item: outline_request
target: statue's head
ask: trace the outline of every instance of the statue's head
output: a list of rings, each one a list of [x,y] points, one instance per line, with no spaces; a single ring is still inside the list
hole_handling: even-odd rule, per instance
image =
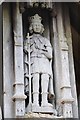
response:
[[[41,22],[42,20],[42,19],[38,14],[34,14],[36,15],[30,17],[30,25],[29,29],[30,33],[38,33],[42,34],[44,30],[44,28]]]

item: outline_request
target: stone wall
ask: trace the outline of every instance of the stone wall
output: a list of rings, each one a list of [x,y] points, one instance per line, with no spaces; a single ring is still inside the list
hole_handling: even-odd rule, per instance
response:
[[[0,107],[2,104],[2,5],[0,5]]]
[[[4,116],[5,118],[10,118],[10,117],[12,118],[13,117],[14,118],[15,115],[15,111],[14,110],[16,109],[14,108],[14,102],[12,101],[12,97],[15,94],[13,92],[15,91],[13,90],[13,85],[15,81],[15,79],[14,79],[14,58],[15,56],[14,56],[14,53],[15,52],[13,46],[14,46],[14,43],[13,43],[13,34],[12,34],[12,29],[13,27],[12,27],[12,20],[11,21],[12,13],[11,13],[12,11],[11,11],[11,6],[10,6],[11,4],[10,3],[5,3],[3,4],[3,93],[4,93],[3,105],[4,104]],[[62,36],[63,37],[63,39],[59,38],[59,41],[58,42],[60,42],[59,44],[61,43],[61,45],[63,44],[61,43],[62,42],[62,40],[64,40],[65,35],[64,37],[63,22],[62,22],[64,20],[62,19],[61,15],[63,15],[61,13],[59,14],[59,12],[58,12],[58,17],[61,18],[61,27],[60,27],[60,19],[57,18],[58,34],[60,34],[60,36]],[[75,72],[72,71],[75,69],[73,68],[73,61],[72,61],[72,46],[71,47],[69,42],[69,66],[68,67],[70,66],[70,68],[68,68],[70,76],[71,77],[70,80],[72,80],[70,82],[73,81],[74,74],[70,74]],[[58,68],[60,67],[60,69],[59,69],[59,76],[58,76],[58,81],[55,80],[55,82],[57,83],[57,85],[56,85],[56,90],[55,91],[58,91],[57,89],[59,88],[59,89],[62,89],[60,88],[60,83],[62,83],[62,81],[61,81],[62,79],[60,78],[60,71],[61,71],[61,67],[60,67],[61,66],[61,63],[60,63],[60,66],[58,66],[58,68],[56,67],[56,73],[58,73],[57,69],[58,70]],[[68,36],[67,32],[69,33],[68,31],[69,29],[66,27],[66,31],[67,31],[66,33],[66,36],[67,36],[67,42],[70,39],[72,40],[70,37],[70,36]],[[73,93],[73,97],[75,98],[75,101],[73,106],[75,107],[76,104],[76,96],[74,97],[74,95],[76,95],[76,93],[75,92],[72,92]],[[72,87],[72,83],[73,83],[74,86],[74,89],[75,89],[75,79],[74,79],[74,82],[71,83],[71,87]],[[61,91],[59,90],[59,92],[57,92],[56,96],[58,96],[59,93],[60,92],[60,95],[61,95]],[[54,57],[57,58],[58,61],[62,58],[59,58],[59,56],[56,57]],[[59,54],[57,54],[57,50],[59,50],[57,48],[55,56]],[[69,24],[67,23],[64,24],[65,26]],[[0,65],[2,65],[1,61],[0,61]],[[66,16],[65,16],[65,21],[66,21]],[[73,114],[75,113],[76,114],[76,112],[74,111]],[[70,27],[70,23],[68,27]],[[71,45],[72,45],[72,41],[71,41]],[[0,54],[1,54],[1,50],[0,50]],[[63,71],[63,75],[64,75],[64,71]],[[2,74],[2,72],[0,72],[0,74]],[[57,101],[57,97],[56,97],[56,101]],[[72,89],[72,91],[75,91],[71,88]],[[15,18],[15,16],[12,17]],[[72,66],[70,66],[70,63]],[[67,72],[65,72],[65,75]],[[76,106],[76,109],[77,109],[77,106]],[[17,18],[19,17],[16,16]],[[63,41],[64,43],[65,41]],[[63,61],[62,63],[64,63]],[[63,88],[65,87],[63,86]],[[1,86],[0,88],[2,88]],[[61,99],[59,98],[59,100]],[[66,12],[63,12],[66,13]],[[62,51],[62,48],[61,48]],[[75,117],[76,115],[74,116]],[[67,24],[65,25],[65,24]],[[62,29],[61,28],[62,27]],[[1,34],[1,32],[0,33]],[[58,36],[59,37],[59,35]],[[59,47],[57,46],[57,47]],[[0,47],[0,48],[2,48]],[[69,70],[69,69],[71,69]],[[71,72],[70,71],[71,70]],[[2,85],[0,84],[0,85]],[[56,103],[58,103],[56,102]],[[16,12],[15,12],[16,13]],[[17,19],[16,19],[17,20]],[[56,20],[55,21],[56,21]],[[15,26],[16,26],[16,25]],[[19,29],[20,30],[20,29]],[[62,31],[61,31],[62,30]],[[20,32],[20,31],[19,31]],[[57,34],[57,33],[56,33]],[[19,36],[18,36],[19,37]],[[1,42],[1,41],[0,41]],[[57,43],[56,43],[57,44]],[[1,45],[1,44],[0,44]],[[64,46],[63,46],[64,47]],[[55,47],[56,48],[56,47]],[[65,51],[65,50],[64,50]],[[59,52],[60,53],[60,52]],[[0,59],[1,60],[1,59]],[[63,64],[62,64],[63,65]],[[2,67],[1,67],[2,68]],[[55,71],[54,71],[55,72]],[[62,74],[62,73],[61,73]],[[1,75],[0,75],[1,76]],[[59,85],[58,84],[59,84]],[[58,86],[57,86],[58,85]],[[20,107],[20,106],[19,106]]]

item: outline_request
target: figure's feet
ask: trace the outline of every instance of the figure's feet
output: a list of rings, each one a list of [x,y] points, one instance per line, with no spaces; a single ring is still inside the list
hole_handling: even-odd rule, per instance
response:
[[[42,103],[42,105],[40,106],[45,107],[52,107],[54,106],[50,103]]]
[[[32,103],[32,106],[37,107],[39,107],[39,104],[37,103]]]

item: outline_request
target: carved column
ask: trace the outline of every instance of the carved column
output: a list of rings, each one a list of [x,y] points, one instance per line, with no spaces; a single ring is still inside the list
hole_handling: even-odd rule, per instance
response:
[[[63,117],[68,118],[73,117],[72,104],[72,103],[74,100],[73,96],[72,98],[71,87],[70,79],[69,68],[69,63],[68,54],[69,50],[68,49],[67,40],[64,34],[63,20],[62,17],[63,19],[62,12],[62,5],[61,7],[60,2],[57,7],[57,14],[58,12],[57,17],[58,34],[60,47],[61,57],[61,66],[62,74],[60,82],[61,86],[60,88],[61,90],[61,100],[62,108],[63,112],[62,110],[63,114]]]
[[[0,5],[0,19],[1,17],[0,22],[0,97],[1,95],[0,100],[0,105],[2,105],[2,70],[3,72],[2,67],[3,67],[2,64],[2,56],[3,58],[2,53],[2,26],[3,22],[2,21],[3,17],[2,12],[2,5]]]
[[[14,93],[13,99],[15,102],[15,117],[19,117],[24,116],[25,112],[25,102],[26,96],[24,94],[24,75],[23,60],[23,40],[22,25],[22,15],[19,10],[19,3],[15,3],[14,7],[13,8],[13,16],[14,16],[13,20],[13,24],[14,38],[14,62],[15,66],[14,64],[15,76],[15,81],[14,86],[13,84],[15,91],[15,95]]]
[[[69,63],[70,77],[71,84],[72,88],[71,87],[72,92],[72,96],[76,99],[75,100],[73,103],[73,116],[74,118],[78,118],[78,109],[77,96],[76,86],[75,75],[74,65],[73,54],[72,43],[72,39],[71,32],[70,23],[69,12],[68,5],[65,4],[63,10],[64,8],[64,19],[65,31],[68,42],[69,48]],[[66,19],[67,17],[67,21]]]
[[[53,17],[52,21],[53,27],[54,38],[53,39],[53,48],[54,52],[53,50],[54,54],[54,73],[55,87],[56,101],[56,108],[58,112],[58,114],[60,114],[59,110],[60,112],[60,101],[61,97],[60,92],[60,88],[61,74],[61,59],[60,48],[58,36],[57,29],[56,16],[54,16],[54,9],[52,14],[53,14],[52,18]]]

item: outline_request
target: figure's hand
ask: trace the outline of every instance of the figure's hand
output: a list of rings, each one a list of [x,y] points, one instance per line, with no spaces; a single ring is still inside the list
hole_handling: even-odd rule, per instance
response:
[[[48,59],[52,59],[52,49],[50,47],[46,47],[46,49],[42,49],[42,54],[44,54]]]
[[[42,49],[43,52],[48,52],[48,50],[46,49]]]

